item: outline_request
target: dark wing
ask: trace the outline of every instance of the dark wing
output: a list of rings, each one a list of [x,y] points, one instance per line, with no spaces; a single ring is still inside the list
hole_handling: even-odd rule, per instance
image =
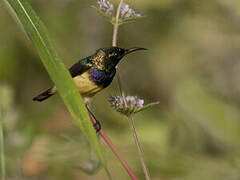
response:
[[[74,77],[78,75],[80,75],[92,67],[92,64],[91,57],[88,57],[80,60],[72,66],[69,70],[70,73],[72,77]],[[56,88],[52,87],[54,88],[51,88],[45,91],[39,95],[33,98],[34,101],[38,101],[40,102],[48,98],[56,93]]]
[[[92,67],[92,61],[89,59],[92,57],[88,57],[80,60],[72,66],[69,70],[70,73],[72,77],[77,77],[75,76],[80,75]]]

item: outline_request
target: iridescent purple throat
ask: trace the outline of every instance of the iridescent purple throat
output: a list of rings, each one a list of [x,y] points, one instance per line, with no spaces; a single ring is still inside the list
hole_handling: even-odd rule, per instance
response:
[[[98,84],[102,84],[104,82],[105,78],[105,73],[103,71],[97,70],[95,67],[92,72],[92,76],[95,83]]]

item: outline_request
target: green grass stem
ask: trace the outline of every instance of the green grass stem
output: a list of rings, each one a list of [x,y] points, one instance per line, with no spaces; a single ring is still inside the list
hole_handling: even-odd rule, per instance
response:
[[[88,140],[90,145],[94,150],[97,154],[100,160],[109,176],[109,173],[106,167],[106,163],[102,153],[100,147],[96,133],[92,125],[90,120],[82,98],[77,89],[73,81],[69,72],[64,65],[60,59],[48,35],[48,33],[44,25],[27,1],[28,0],[3,0],[10,14],[12,14],[18,22],[22,26],[25,33],[34,45],[49,75],[56,86],[61,97],[68,109],[77,125],[81,130],[84,134]]]

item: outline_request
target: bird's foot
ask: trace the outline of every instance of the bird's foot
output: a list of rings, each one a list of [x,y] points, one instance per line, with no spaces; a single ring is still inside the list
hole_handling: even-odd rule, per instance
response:
[[[96,119],[94,115],[90,110],[87,105],[88,104],[84,104],[86,105],[86,108],[90,116],[91,119],[92,117],[95,121],[95,122],[94,124],[92,120],[93,126],[95,129],[97,134],[101,129],[101,125],[100,122]],[[85,98],[85,100],[87,99],[89,98]]]
[[[101,125],[99,121],[95,119],[96,121],[93,125],[94,129],[95,128],[97,134],[101,129]]]

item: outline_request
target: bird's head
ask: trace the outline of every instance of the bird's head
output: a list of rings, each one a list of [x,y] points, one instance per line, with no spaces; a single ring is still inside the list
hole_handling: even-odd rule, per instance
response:
[[[103,69],[108,70],[116,67],[120,60],[126,55],[136,51],[143,50],[148,50],[144,48],[135,47],[126,49],[117,47],[110,47],[108,48],[101,48],[97,50],[96,54],[94,59],[93,59],[96,66],[103,70]]]

